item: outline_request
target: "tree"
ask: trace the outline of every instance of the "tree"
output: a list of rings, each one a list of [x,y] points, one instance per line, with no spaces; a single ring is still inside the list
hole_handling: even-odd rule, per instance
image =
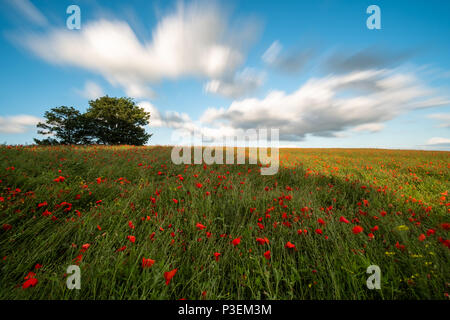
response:
[[[132,145],[142,145],[146,143],[151,136],[145,132],[144,126],[149,123],[150,114],[143,109],[137,106],[134,101],[130,98],[123,97],[119,98],[105,96],[88,102],[90,106],[85,114],[87,118],[91,120],[96,125],[92,128],[94,131],[94,135],[97,139],[97,143],[113,145],[127,144]]]
[[[91,144],[95,143],[99,144],[118,145],[122,144],[137,145],[142,145],[146,143],[151,136],[145,132],[144,126],[149,123],[150,114],[143,109],[137,106],[133,100],[125,97],[119,98],[105,96],[88,102],[90,106],[86,112],[82,114],[76,108],[63,106],[54,108],[44,114],[46,121],[37,125],[39,134],[46,135],[51,135],[51,137],[43,140],[33,139],[37,144],[42,145],[71,144]]]
[[[44,135],[51,135],[51,137],[42,140],[34,139],[37,144],[44,145],[67,144],[87,144],[91,143],[92,139],[90,132],[91,125],[87,122],[91,121],[73,107],[62,106],[60,107],[53,108],[49,111],[46,111],[44,117],[46,120],[44,123],[38,122],[37,127],[43,130],[38,130],[38,133]]]

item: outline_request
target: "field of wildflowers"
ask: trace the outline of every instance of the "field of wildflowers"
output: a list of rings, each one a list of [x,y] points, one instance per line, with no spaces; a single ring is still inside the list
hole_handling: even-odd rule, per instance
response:
[[[269,176],[260,175],[260,165],[174,165],[171,161],[171,147],[118,147],[84,146],[48,147],[0,146],[0,299],[448,299],[450,280],[449,200],[448,196],[450,171],[449,152],[360,149],[281,149],[279,173]],[[78,264],[81,271],[81,289],[69,290],[66,285],[67,267]],[[368,290],[366,269],[371,265],[378,265],[381,271],[381,289]]]

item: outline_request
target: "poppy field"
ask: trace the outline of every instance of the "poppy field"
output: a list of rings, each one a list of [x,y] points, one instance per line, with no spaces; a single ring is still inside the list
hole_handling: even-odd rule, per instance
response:
[[[449,152],[369,149],[280,149],[279,173],[265,176],[260,174],[261,165],[246,164],[176,165],[171,162],[171,147],[95,146],[0,146],[0,299],[337,299],[447,299],[450,291],[450,201],[448,197],[450,171]],[[81,288],[70,290],[66,286],[67,269],[71,265],[79,266],[81,273]],[[366,271],[370,265],[380,266],[380,289],[368,289],[366,282],[370,275]]]

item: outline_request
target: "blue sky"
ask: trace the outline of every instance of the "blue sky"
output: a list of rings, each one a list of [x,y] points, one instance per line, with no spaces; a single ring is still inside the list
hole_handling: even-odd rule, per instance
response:
[[[448,150],[450,146],[450,3],[446,1],[230,1],[219,2],[183,1],[56,1],[0,0],[0,82],[0,143],[15,144],[32,143],[33,137],[37,137],[35,124],[49,108],[65,105],[84,110],[88,107],[88,100],[106,94],[110,96],[130,96],[152,114],[149,132],[155,133],[148,144],[172,144],[172,130],[182,130],[230,134],[244,128],[280,128],[281,145],[304,147],[364,147]],[[66,8],[73,3],[81,8],[81,30],[68,30],[66,26]],[[381,30],[369,30],[366,25],[368,5],[377,4],[381,11]]]

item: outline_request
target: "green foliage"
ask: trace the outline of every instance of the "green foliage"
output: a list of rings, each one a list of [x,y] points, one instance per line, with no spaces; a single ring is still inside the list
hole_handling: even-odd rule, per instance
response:
[[[442,194],[449,188],[448,152],[340,149],[280,149],[281,166],[277,175],[261,177],[258,165],[174,165],[171,160],[171,147],[92,146],[4,147],[0,148],[0,299],[203,299],[203,292],[210,299],[448,299],[450,249],[440,242],[449,238],[449,230],[441,226],[448,221],[448,198]],[[67,267],[74,264],[81,254],[81,290],[69,290],[66,286]],[[369,290],[366,285],[368,266],[374,264],[381,268],[381,290]],[[31,270],[38,281],[35,287],[21,288]],[[177,272],[169,285],[165,284],[164,273],[177,268]],[[142,258],[156,260],[152,267],[142,268]],[[357,235],[351,232],[356,224],[365,230]],[[269,243],[259,244],[255,239],[268,237]],[[241,236],[240,244],[233,247],[231,240]],[[296,245],[296,250],[284,247],[288,241]],[[263,256],[268,249],[272,253],[269,260]],[[346,217],[351,223],[339,222],[341,216]],[[71,204],[70,210],[60,205],[64,202]],[[317,218],[322,218],[327,224],[320,225]],[[217,262],[214,256],[215,251],[221,254]],[[199,230],[197,223],[204,225],[207,229]],[[83,244],[91,244],[87,250],[82,250]],[[322,235],[315,232],[318,227],[324,231]],[[64,181],[54,181],[59,176],[65,177]],[[127,238],[135,235],[134,243]],[[397,242],[406,248],[397,248]],[[420,241],[421,233],[427,237]]]
[[[119,98],[105,96],[94,100],[89,101],[90,106],[84,115],[74,108],[63,106],[46,111],[44,116],[46,121],[37,125],[39,134],[52,136],[43,140],[33,139],[39,145],[66,145],[79,144],[132,145],[142,145],[146,143],[151,136],[145,132],[144,126],[149,124],[150,114],[139,107],[135,103],[132,99],[123,97]]]

